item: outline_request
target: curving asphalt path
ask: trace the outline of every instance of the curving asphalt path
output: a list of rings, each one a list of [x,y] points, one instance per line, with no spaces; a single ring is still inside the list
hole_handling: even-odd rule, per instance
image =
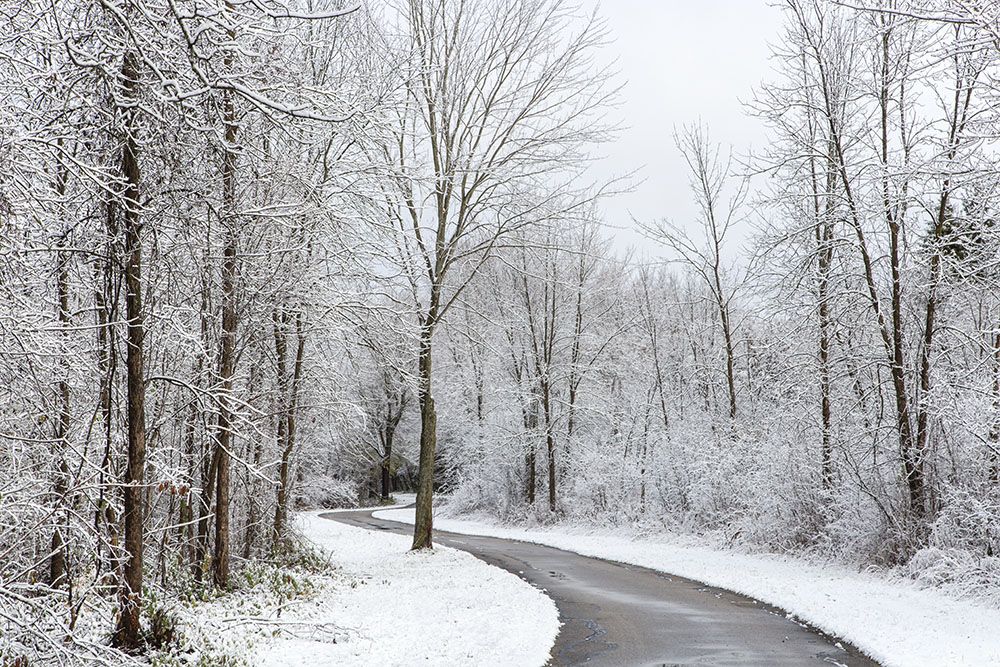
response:
[[[643,568],[582,556],[571,552],[532,543],[435,531],[435,542],[466,551],[483,560],[515,574],[544,591],[556,602],[562,624],[549,665],[577,665],[619,667],[745,666],[778,667],[837,665],[848,667],[879,667],[852,647],[786,618],[785,613],[746,597],[685,579]],[[373,518],[371,510],[322,514],[321,517],[360,527],[407,534],[413,530],[410,525]]]

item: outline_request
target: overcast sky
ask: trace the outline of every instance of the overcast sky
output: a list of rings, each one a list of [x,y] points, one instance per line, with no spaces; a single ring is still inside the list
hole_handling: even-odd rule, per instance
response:
[[[618,233],[619,246],[649,244],[631,230],[630,215],[645,222],[665,218],[686,227],[694,215],[685,165],[671,138],[675,127],[701,120],[708,126],[712,139],[732,147],[739,154],[763,145],[766,132],[759,121],[746,115],[742,102],[751,99],[755,87],[771,77],[770,47],[780,35],[781,11],[768,0],[606,0],[599,5],[599,14],[607,19],[611,42],[605,49],[607,60],[615,60],[624,86],[619,114],[625,126],[616,142],[603,148],[606,158],[597,169],[603,174],[620,174],[640,168],[640,178],[645,180],[631,193],[618,196],[604,206],[608,223],[630,228]],[[588,0],[591,6],[598,6],[597,0]]]

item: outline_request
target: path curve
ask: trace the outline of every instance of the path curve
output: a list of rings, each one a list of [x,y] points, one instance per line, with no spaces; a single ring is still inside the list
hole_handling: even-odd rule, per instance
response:
[[[532,543],[435,531],[435,542],[469,552],[484,561],[515,574],[544,591],[555,601],[563,624],[552,652],[552,666],[639,667],[736,666],[786,667],[837,665],[845,667],[879,667],[876,663],[849,646],[785,617],[779,610],[744,596],[645,568],[608,561]],[[371,510],[320,514],[324,518],[363,528],[408,534],[413,530],[410,525],[374,518]]]

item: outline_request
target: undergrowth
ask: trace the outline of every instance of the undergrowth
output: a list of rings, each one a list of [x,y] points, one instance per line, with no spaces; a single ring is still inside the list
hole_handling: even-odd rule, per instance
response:
[[[334,569],[322,552],[295,538],[284,541],[267,559],[247,561],[230,575],[228,588],[221,590],[195,581],[186,573],[182,574],[181,594],[171,600],[159,600],[153,592],[146,596],[143,621],[150,662],[155,667],[250,667],[244,656],[253,646],[255,633],[230,633],[233,627],[255,627],[261,635],[274,634],[278,631],[267,626],[268,619],[280,617],[282,608],[291,603],[313,599],[321,587],[320,577]]]

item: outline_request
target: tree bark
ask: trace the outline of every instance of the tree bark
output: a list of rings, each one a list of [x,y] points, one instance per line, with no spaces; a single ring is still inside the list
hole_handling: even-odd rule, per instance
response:
[[[995,486],[1000,482],[1000,330],[994,335],[993,344],[993,371],[992,404],[993,412],[991,426],[988,437],[990,449],[990,462],[988,476],[989,481]]]
[[[298,385],[301,377],[304,357],[305,338],[301,312],[296,317],[297,343],[297,349],[287,406],[284,416],[285,423],[284,434],[285,440],[283,444],[274,527],[275,540],[279,540],[282,536],[287,518],[287,510],[290,482],[288,474],[295,441],[295,421],[297,406]]]
[[[546,445],[548,481],[548,504],[550,512],[555,512],[557,500],[556,477],[556,460],[554,426],[551,411],[551,391],[548,380],[543,378],[542,387],[543,411],[545,417],[546,431]]]
[[[904,342],[902,301],[903,291],[901,273],[902,260],[900,247],[903,233],[903,209],[892,205],[890,191],[888,122],[890,75],[890,46],[892,26],[888,24],[883,27],[881,40],[882,54],[880,77],[879,103],[881,116],[881,152],[883,209],[889,232],[889,259],[891,275],[891,326],[890,369],[896,401],[897,420],[905,481],[908,489],[910,510],[918,523],[925,517],[924,460],[918,441],[914,436],[904,368]]]
[[[195,582],[201,585],[207,572],[209,553],[209,533],[215,482],[218,450],[215,446],[207,447],[204,441],[198,449],[197,468],[200,473],[200,490],[197,497],[197,515],[196,534],[191,567]],[[201,266],[202,277],[200,315],[200,336],[201,348],[198,355],[195,372],[196,386],[200,388],[210,346],[210,333],[211,295],[209,274],[210,268],[209,256],[211,244],[210,239],[210,227],[207,226]],[[196,402],[192,407],[192,419],[196,419],[199,415]]]
[[[113,441],[112,388],[117,369],[115,345],[115,337],[110,333],[111,323],[117,317],[117,300],[110,294],[114,281],[112,277],[114,269],[110,260],[106,260],[95,271],[95,282],[99,284],[94,293],[95,301],[97,340],[97,363],[100,376],[99,403],[104,434],[104,448],[99,475],[99,495],[94,521],[95,531],[99,532],[103,523],[109,534],[107,563],[110,568],[115,557],[114,550],[119,543],[118,526],[112,506],[107,500],[110,487],[107,481],[113,477],[112,465]],[[114,214],[114,205],[109,202],[107,206],[107,226],[109,239],[117,238],[117,226]],[[106,560],[100,556],[101,542],[98,541],[97,573],[101,573]],[[114,247],[113,240],[107,247],[108,256],[112,254]]]
[[[381,466],[381,501],[388,502],[392,493],[391,484],[391,472],[390,470],[394,430],[390,427],[387,427],[385,435],[384,454]]]
[[[388,396],[386,421],[382,437],[383,443],[383,456],[381,464],[381,497],[383,502],[388,502],[392,492],[391,463],[394,441],[394,435],[405,409],[406,400],[405,393],[398,395],[398,402],[395,396]]]
[[[723,330],[726,352],[728,393],[729,399],[729,414],[731,422],[735,422],[737,411],[737,406],[735,382],[735,376],[734,347],[733,343],[728,304],[722,300],[720,292],[718,302]],[[718,267],[715,268],[716,275],[715,277],[717,285],[721,290],[721,285]]]
[[[830,350],[832,324],[829,305],[829,287],[833,256],[833,216],[835,212],[835,203],[833,192],[836,185],[836,170],[832,158],[828,157],[825,178],[825,191],[820,190],[820,176],[817,172],[815,159],[810,159],[811,182],[813,198],[813,209],[817,255],[817,296],[819,323],[818,355],[819,361],[821,436],[821,480],[823,489],[830,490],[833,484],[833,451],[832,442],[831,373]]]
[[[198,534],[196,542],[194,569],[196,583],[202,583],[208,567],[207,560],[209,556],[209,536],[210,521],[214,513],[212,504],[215,488],[220,449],[216,446],[211,448],[211,458],[202,465],[202,488],[199,498],[199,505]]]
[[[276,444],[283,454],[286,447],[286,434],[288,410],[287,339],[283,328],[287,322],[287,317],[279,312],[280,308],[276,307],[271,315],[273,320],[277,383],[278,403],[276,431]],[[279,469],[279,474],[276,505],[272,531],[272,538],[274,549],[278,548],[282,532],[285,486],[287,479],[287,469],[282,455],[282,464]]]
[[[932,384],[931,359],[936,325],[937,307],[940,300],[939,289],[942,278],[942,243],[949,215],[948,211],[952,186],[952,174],[948,173],[943,180],[932,235],[933,249],[930,261],[930,270],[923,336],[920,353],[919,380],[919,392],[917,406],[917,429],[915,453],[921,468],[929,442],[929,396]],[[946,158],[950,165],[958,153],[966,123],[974,89],[971,81],[966,80],[958,69],[956,75]],[[926,498],[917,517],[921,517],[930,510]]]
[[[178,541],[182,546],[181,561],[191,565],[195,564],[193,513],[192,501],[193,495],[189,486],[180,490],[180,520],[181,526],[178,530]],[[197,414],[197,406],[192,402],[185,426],[185,458],[189,461],[195,461],[195,434]]]
[[[529,450],[526,456],[527,480],[527,498],[529,505],[533,505],[536,500],[536,457],[535,434],[538,422],[537,409],[537,403],[533,400],[529,407],[523,409],[523,417],[526,431],[529,437]]]
[[[132,650],[138,649],[140,644],[140,614],[143,574],[143,538],[144,524],[142,499],[145,456],[145,392],[143,372],[144,334],[141,276],[142,254],[140,219],[138,147],[135,136],[137,108],[129,107],[124,109],[126,120],[121,170],[124,183],[123,214],[126,259],[125,274],[128,348],[126,357],[127,381],[128,461],[124,487],[125,561],[119,621],[112,642],[117,646]],[[122,87],[125,99],[133,104],[137,98],[139,61],[135,53],[130,51],[125,54],[122,70]]]
[[[236,300],[237,248],[238,238],[235,195],[237,130],[232,92],[226,91],[224,101],[225,147],[223,163],[223,204],[225,211],[226,236],[222,272],[223,302],[220,365],[219,375],[222,382],[222,391],[219,398],[217,445],[215,540],[213,559],[213,583],[218,588],[224,588],[228,585],[230,546],[230,462],[233,439],[230,399],[233,387],[235,336],[237,327]],[[227,65],[231,63],[231,56],[227,56]]]
[[[432,350],[433,325],[426,322],[421,326],[419,362],[421,429],[418,482],[414,536],[412,550],[432,548],[432,507],[434,463],[436,440],[436,413],[431,392]]]
[[[59,413],[56,423],[55,441],[58,461],[54,487],[55,500],[58,506],[65,508],[69,482],[69,470],[65,455],[69,445],[70,410],[69,365],[66,355],[68,351],[64,346],[61,356],[61,376],[57,386]],[[64,249],[66,241],[64,234],[59,242],[57,257],[56,285],[57,317],[61,329],[60,336],[64,345],[70,324],[68,279],[69,281],[68,257]],[[49,580],[50,586],[57,587],[65,583],[67,566],[64,532],[68,529],[68,514],[60,522],[58,518],[52,534]],[[57,185],[57,191],[61,198],[65,193],[65,173],[61,165]]]

